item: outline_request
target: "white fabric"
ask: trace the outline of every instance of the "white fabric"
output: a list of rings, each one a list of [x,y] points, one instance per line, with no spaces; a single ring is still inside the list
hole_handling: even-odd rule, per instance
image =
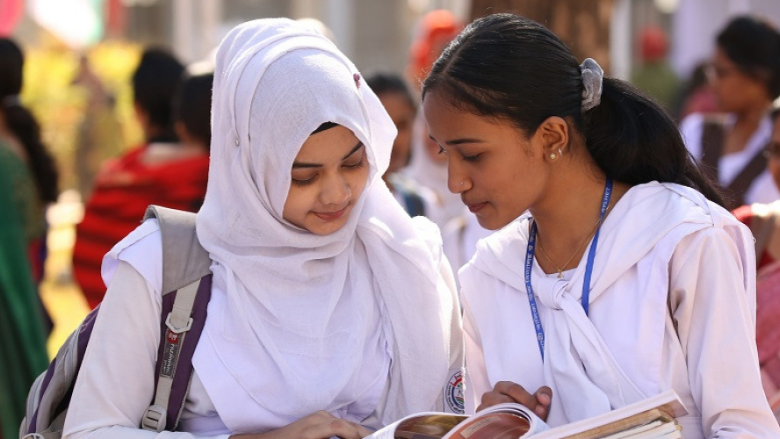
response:
[[[422,186],[431,190],[436,196],[436,202],[425,216],[438,225],[443,230],[448,222],[461,214],[464,206],[459,196],[449,191],[447,181],[448,181],[447,166],[433,161],[426,150],[425,142],[428,137],[428,130],[423,111],[418,111],[413,124],[412,135],[412,155],[409,166],[400,171]]]
[[[706,201],[698,192],[678,185],[651,183],[634,187],[623,196],[602,225],[593,272],[589,316],[585,315],[579,302],[587,256],[562,280],[546,275],[534,260],[532,282],[546,339],[545,360],[542,364],[525,287],[523,270],[528,232],[528,218],[520,219],[480,242],[476,257],[460,271],[467,356],[467,412],[478,405],[480,396],[502,380],[516,381],[532,393],[545,384],[554,391],[548,423],[555,426],[592,416],[674,388],[691,414],[682,420],[684,437],[780,437],[780,430],[769,409],[760,384],[755,339],[755,263],[749,230],[721,208]]]
[[[198,238],[213,260],[214,281],[224,283],[226,294],[213,296],[203,337],[192,361],[221,416],[231,431],[247,431],[253,425],[247,412],[271,412],[290,422],[320,409],[336,411],[362,396],[364,389],[385,376],[371,374],[364,357],[381,356],[379,308],[392,326],[394,372],[390,378],[388,420],[416,410],[431,409],[436,402],[449,368],[452,297],[441,283],[436,260],[423,238],[380,179],[387,167],[396,129],[377,97],[362,81],[353,79],[358,70],[328,39],[287,18],[250,21],[231,31],[218,49],[213,94],[211,163],[206,198],[197,218]],[[334,122],[351,130],[365,144],[370,168],[369,183],[344,227],[328,236],[317,236],[283,221],[282,211],[290,185],[290,168],[303,142],[324,122]],[[256,368],[261,374],[246,373]]]
[[[457,271],[470,260],[476,251],[478,241],[490,235],[492,231],[482,228],[476,216],[464,207],[461,216],[452,219],[442,231],[443,246],[444,252],[448,259],[454,271]]]
[[[154,370],[160,337],[159,326],[162,298],[162,243],[156,219],[145,222],[129,235],[107,255],[102,272],[105,281],[110,287],[102,304],[73,397],[73,402],[67,418],[66,436],[75,438],[124,437],[192,438],[211,437],[222,439],[232,432],[224,424],[202,382],[196,370],[183,408],[179,430],[186,433],[162,432],[158,434],[137,429],[141,416],[151,400],[154,389]],[[383,408],[376,406],[386,385],[386,378],[365,389],[362,396],[350,404],[332,412],[337,417],[354,420],[364,413],[371,413],[375,417],[381,417],[381,413],[371,412]],[[255,429],[264,431],[282,427],[285,423],[272,413],[253,413],[244,414],[250,417]],[[379,377],[386,377],[386,355],[370,359],[366,368]],[[214,281],[212,295],[225,295],[224,286]],[[382,424],[363,421],[364,425],[378,429]]]
[[[735,153],[723,155],[719,160],[718,179],[722,185],[727,185],[732,182],[753,157],[767,145],[771,137],[772,125],[770,118],[766,116],[762,120],[742,151]],[[749,187],[744,196],[745,204],[760,203],[770,203],[780,199],[780,193],[768,169],[758,175]],[[685,118],[680,125],[680,130],[687,148],[696,159],[701,160],[702,154],[702,139],[704,124],[704,115],[696,113]],[[728,124],[733,125],[734,121],[733,116],[729,118]]]
[[[229,33],[218,50],[212,108],[213,128],[209,181],[205,202],[197,218],[197,236],[212,258],[213,288],[204,330],[192,359],[196,375],[185,409],[194,414],[182,424],[196,431],[263,432],[281,427],[321,409],[353,421],[377,420],[381,426],[418,410],[444,410],[444,391],[452,374],[462,369],[462,340],[452,272],[442,254],[440,236],[435,226],[423,218],[412,220],[402,210],[380,179],[388,164],[395,128],[376,96],[352,76],[358,71],[327,39],[288,19],[274,19],[244,23]],[[150,437],[149,433],[134,428],[151,399],[159,326],[157,299],[148,304],[142,321],[130,301],[118,301],[115,296],[145,288],[149,295],[160,295],[161,264],[140,245],[147,222],[112,249],[103,262],[103,278],[110,286],[95,330],[99,340],[90,343],[77,384],[72,404],[79,407],[65,428],[75,437]],[[288,191],[293,160],[311,132],[328,120],[348,128],[365,144],[370,168],[369,183],[342,230],[320,237],[283,221],[282,210]],[[185,433],[160,433],[159,437],[192,437]],[[138,357],[120,355],[125,346]],[[135,254],[128,270],[121,260],[130,260],[129,254]]]

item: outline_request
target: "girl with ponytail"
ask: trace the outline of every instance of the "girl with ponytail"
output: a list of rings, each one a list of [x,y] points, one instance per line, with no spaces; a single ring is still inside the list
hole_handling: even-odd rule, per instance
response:
[[[515,15],[497,14],[474,21],[446,48],[423,85],[423,107],[431,135],[448,159],[448,184],[487,229],[500,230],[479,243],[476,256],[460,270],[467,354],[466,411],[515,400],[533,409],[554,426],[594,416],[673,388],[690,413],[679,420],[686,438],[719,437],[780,437],[780,428],[771,413],[762,390],[755,347],[755,260],[750,232],[723,208],[720,192],[692,160],[672,119],[657,104],[620,80],[606,78],[595,60],[579,63],[565,44],[541,24]]]
[[[11,40],[0,38],[0,437],[17,437],[18,426],[24,414],[27,390],[37,376],[48,364],[44,318],[34,279],[41,279],[35,268],[41,266],[40,252],[45,238],[44,204],[56,200],[56,172],[52,160],[41,143],[38,126],[30,112],[19,103],[18,97],[22,84],[22,51]]]

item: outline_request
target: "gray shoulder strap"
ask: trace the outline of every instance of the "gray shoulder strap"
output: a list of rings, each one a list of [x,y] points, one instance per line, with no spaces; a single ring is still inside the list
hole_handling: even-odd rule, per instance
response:
[[[154,218],[158,220],[162,236],[163,252],[163,294],[175,291],[198,280],[210,273],[211,260],[208,253],[200,244],[197,237],[195,223],[196,214],[153,205],[148,207],[144,219]]]

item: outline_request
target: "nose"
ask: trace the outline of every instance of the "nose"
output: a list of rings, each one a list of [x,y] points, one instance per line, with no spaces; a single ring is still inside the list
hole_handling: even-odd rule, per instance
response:
[[[447,162],[448,180],[448,189],[455,194],[459,194],[469,189],[471,185],[468,175],[463,169],[463,167],[458,164],[456,159],[449,158]]]
[[[341,206],[341,207],[349,201],[352,192],[347,180],[341,174],[335,174],[326,179],[322,187],[320,194],[320,201],[325,205]]]

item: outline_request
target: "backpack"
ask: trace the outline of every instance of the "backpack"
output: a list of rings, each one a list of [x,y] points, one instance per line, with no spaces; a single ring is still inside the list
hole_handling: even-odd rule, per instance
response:
[[[160,322],[161,336],[156,365],[157,375],[154,398],[143,417],[140,428],[153,431],[175,431],[186,399],[193,370],[192,357],[204,326],[211,292],[212,276],[210,270],[211,261],[207,251],[202,248],[195,232],[195,214],[151,205],[147,210],[144,219],[157,218],[162,236],[163,262],[163,296]],[[60,439],[75,382],[99,311],[99,305],[84,320],[66,341],[48,367],[34,382],[28,394],[26,414],[20,427],[20,439]]]

